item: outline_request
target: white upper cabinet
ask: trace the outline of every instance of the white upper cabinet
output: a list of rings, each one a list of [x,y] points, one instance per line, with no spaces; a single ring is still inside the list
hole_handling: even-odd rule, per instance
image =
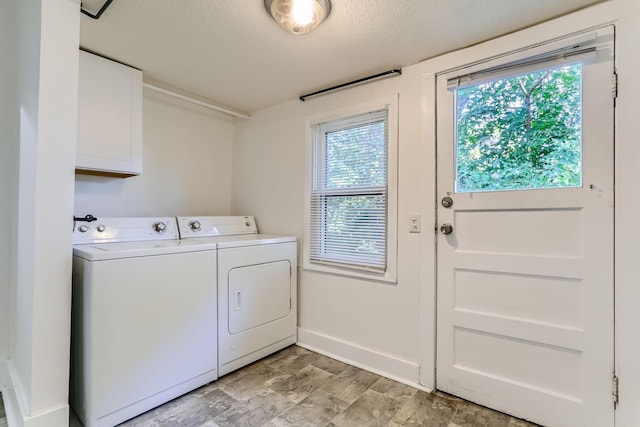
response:
[[[78,117],[78,131],[76,165],[76,173],[125,177],[142,174],[142,72],[138,70],[84,51],[80,51],[79,74]]]

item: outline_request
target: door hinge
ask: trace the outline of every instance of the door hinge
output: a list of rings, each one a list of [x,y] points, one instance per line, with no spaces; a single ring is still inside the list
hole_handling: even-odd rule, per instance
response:
[[[612,96],[615,100],[617,98],[618,92],[618,76],[617,72],[614,72],[612,76]]]
[[[616,409],[619,403],[619,380],[618,376],[614,374],[612,378],[612,397],[614,405],[614,409]]]

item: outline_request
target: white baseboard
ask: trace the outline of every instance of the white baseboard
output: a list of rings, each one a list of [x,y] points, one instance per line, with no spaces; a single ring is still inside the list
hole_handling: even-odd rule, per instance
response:
[[[12,375],[10,371],[8,360],[5,359],[0,362],[0,390],[2,394],[3,403],[8,426],[15,427],[23,427],[22,417],[19,416],[20,412],[20,408],[17,397]]]
[[[367,348],[333,337],[303,328],[298,328],[298,340],[297,345],[351,365],[377,374],[427,392],[433,391],[419,384],[419,364],[405,360],[393,355],[384,353]]]
[[[14,378],[15,373],[10,360],[2,360],[0,363],[0,387],[6,416],[9,427],[67,427],[69,423],[69,405],[65,404],[34,416],[23,413],[23,407],[19,402],[18,392],[16,382]]]
[[[69,405],[63,405],[36,416],[24,418],[24,427],[65,427],[69,425]]]
[[[8,426],[12,427],[16,427],[23,426],[22,418],[20,416],[19,406],[15,392],[15,388],[6,388],[2,390],[3,403],[5,411],[5,415],[7,420]]]

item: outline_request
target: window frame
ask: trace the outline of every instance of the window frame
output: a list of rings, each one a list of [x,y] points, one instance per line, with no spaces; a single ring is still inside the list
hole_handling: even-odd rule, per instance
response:
[[[398,159],[398,95],[396,95],[308,117],[305,121],[306,134],[305,201],[305,235],[303,249],[303,269],[308,270],[390,283],[397,283],[397,211]],[[386,268],[383,272],[378,269],[371,269],[343,264],[326,262],[318,263],[311,260],[310,238],[312,230],[311,218],[312,212],[312,190],[314,183],[313,173],[314,153],[314,127],[319,124],[343,120],[348,118],[381,110],[387,108],[387,197],[386,218],[387,222],[386,257]]]

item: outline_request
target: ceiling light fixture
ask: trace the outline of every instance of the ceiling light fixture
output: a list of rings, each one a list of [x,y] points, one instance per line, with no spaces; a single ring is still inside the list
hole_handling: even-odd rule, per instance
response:
[[[264,4],[267,11],[278,24],[288,32],[296,35],[305,34],[316,28],[320,23],[326,19],[331,10],[331,5],[329,0],[264,0]]]

